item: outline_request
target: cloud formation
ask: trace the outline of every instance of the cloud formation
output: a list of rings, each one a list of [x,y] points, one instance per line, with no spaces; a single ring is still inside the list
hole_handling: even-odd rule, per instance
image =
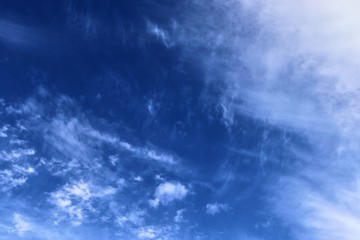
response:
[[[291,165],[292,171],[284,176],[278,176],[281,184],[270,189],[275,196],[272,202],[276,214],[282,218],[293,228],[300,229],[291,231],[297,239],[309,238],[314,239],[354,239],[359,234],[356,228],[359,220],[358,211],[352,207],[356,200],[358,174],[350,169],[358,169],[359,141],[358,127],[359,123],[360,96],[359,91],[360,83],[358,79],[360,62],[359,33],[360,19],[356,11],[360,5],[356,0],[336,1],[290,1],[280,0],[270,1],[215,1],[198,1],[194,9],[194,15],[189,16],[177,33],[177,41],[185,47],[184,53],[198,50],[199,54],[195,58],[201,61],[206,83],[210,85],[221,86],[221,96],[218,101],[223,113],[225,125],[230,126],[236,124],[233,116],[245,116],[262,121],[284,132],[289,132],[307,140],[307,147],[294,141],[292,153],[297,160],[298,165]],[[286,159],[273,159],[268,157],[266,161],[286,161]],[[197,16],[201,8],[205,14]],[[205,47],[207,51],[200,51]]]
[[[206,205],[206,212],[211,215],[215,215],[221,212],[221,211],[225,211],[229,209],[228,208],[227,204],[215,203],[210,203]]]
[[[83,239],[82,237],[75,238],[72,231],[82,231],[92,224],[106,224],[114,228],[115,233],[128,238],[148,238],[152,234],[165,236],[176,235],[178,230],[169,225],[148,221],[152,218],[148,213],[149,204],[147,195],[153,194],[153,189],[157,187],[154,197],[155,205],[166,205],[186,197],[188,190],[185,186],[177,182],[167,182],[155,186],[147,180],[159,173],[177,175],[182,169],[177,167],[181,160],[179,157],[150,143],[142,144],[132,136],[118,134],[103,128],[101,122],[94,116],[83,111],[75,100],[65,96],[53,95],[43,88],[41,92],[22,101],[9,103],[1,100],[0,116],[5,118],[3,124],[1,142],[3,148],[0,152],[0,190],[4,193],[0,200],[11,203],[12,195],[15,191],[18,196],[26,196],[36,183],[36,200],[24,197],[6,211],[20,212],[14,218],[17,227],[11,227],[5,217],[0,223],[0,228],[10,236],[21,235],[35,237],[42,236],[38,239]],[[65,225],[69,229],[68,235],[61,238],[57,238],[59,232]],[[32,214],[32,209],[40,208],[46,210]],[[44,226],[38,224],[46,219]],[[135,143],[124,139],[132,139]],[[54,183],[47,186],[46,182]]]
[[[18,235],[21,237],[27,232],[31,230],[31,224],[26,221],[23,216],[17,213],[15,213],[14,216],[15,227]]]
[[[165,205],[167,205],[174,201],[181,200],[185,198],[188,194],[188,190],[185,186],[178,182],[166,182],[159,184],[159,185],[156,189],[154,196],[154,199],[149,200],[149,204],[153,207],[155,208],[159,206],[160,204]]]
[[[66,184],[60,189],[51,193],[49,201],[56,206],[58,210],[55,214],[56,217],[55,222],[58,222],[64,220],[63,212],[65,215],[65,219],[69,218],[71,222],[75,225],[80,225],[85,219],[85,215],[90,212],[91,213],[96,211],[96,209],[93,205],[97,202],[103,201],[105,200],[104,204],[106,204],[117,191],[117,189],[110,186],[106,187],[94,186],[93,184],[82,181],[79,181],[72,184]]]

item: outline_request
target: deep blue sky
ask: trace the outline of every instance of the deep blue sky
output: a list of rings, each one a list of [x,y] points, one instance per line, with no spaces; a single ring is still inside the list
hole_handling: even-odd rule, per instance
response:
[[[348,25],[334,28],[330,20],[344,17],[335,8],[323,9],[307,1],[290,3],[279,0],[270,5],[262,1],[174,1],[156,0],[84,1],[4,1],[0,2],[0,230],[2,239],[190,239],[238,239],[242,240],[279,239],[353,239],[358,221],[355,208],[345,211],[342,207],[353,202],[355,176],[349,173],[359,165],[355,162],[357,136],[353,135],[357,119],[356,111],[357,86],[352,80],[357,72],[342,65],[345,60],[356,69],[357,60],[339,53],[347,43],[334,36],[346,35],[354,18],[344,22]],[[335,227],[341,221],[350,221],[342,230]],[[345,189],[346,194],[339,196],[336,189]],[[290,14],[298,7],[300,14]],[[321,25],[325,31],[315,30]],[[324,44],[320,49],[317,40]]]

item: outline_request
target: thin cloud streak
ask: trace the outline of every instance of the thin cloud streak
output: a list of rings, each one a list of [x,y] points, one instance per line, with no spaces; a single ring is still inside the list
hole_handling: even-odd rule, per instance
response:
[[[10,44],[11,45],[22,48],[27,47],[36,47],[40,46],[49,40],[45,37],[46,36],[34,27],[23,24],[16,22],[4,19],[0,19],[0,41],[6,44]]]

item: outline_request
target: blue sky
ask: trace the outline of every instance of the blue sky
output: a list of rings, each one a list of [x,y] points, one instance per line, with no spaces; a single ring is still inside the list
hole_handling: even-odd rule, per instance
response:
[[[328,240],[336,239],[355,240],[360,236],[359,176],[360,68],[359,2],[352,0],[337,1],[283,0],[195,0],[173,1],[158,0],[84,1],[1,1],[0,7],[0,239],[59,240],[127,239],[190,240],[214,239],[243,240],[301,239]]]

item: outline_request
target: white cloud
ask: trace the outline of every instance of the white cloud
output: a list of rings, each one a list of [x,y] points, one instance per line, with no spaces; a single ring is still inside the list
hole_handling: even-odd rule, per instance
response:
[[[157,207],[161,204],[166,205],[174,201],[184,199],[187,195],[188,194],[188,190],[185,186],[180,183],[176,182],[164,182],[166,183],[161,183],[157,188],[154,195],[154,199],[149,200],[150,205],[153,207]]]
[[[0,154],[0,160],[10,161],[10,165],[4,169],[0,169],[0,191],[7,192],[26,183],[29,177],[36,174],[35,166],[30,165],[32,161],[27,159],[28,156],[32,156],[35,152],[31,149],[15,149],[10,152],[2,151]]]
[[[168,32],[161,28],[157,25],[149,21],[147,23],[147,29],[148,33],[154,36],[160,41],[168,48],[172,47],[173,45],[173,44],[168,33]]]
[[[75,101],[68,97],[64,96],[60,96],[56,97],[46,105],[41,102],[42,95],[41,96],[29,98],[26,102],[15,107],[22,111],[17,111],[24,120],[26,131],[33,132],[41,132],[40,136],[43,137],[43,146],[46,150],[46,157],[43,163],[53,175],[67,175],[84,171],[92,171],[96,172],[101,166],[100,162],[105,154],[103,146],[107,146],[119,152],[108,157],[113,166],[117,166],[124,151],[128,152],[130,156],[139,159],[153,160],[153,163],[163,165],[174,164],[178,162],[178,157],[167,153],[153,145],[137,146],[123,140],[119,137],[106,131],[100,131],[95,126],[97,122],[96,119],[89,119],[81,110]],[[35,153],[19,149],[15,151],[0,153],[0,158],[18,158],[26,154],[29,155]],[[51,114],[50,108],[57,109],[56,114]]]
[[[144,149],[144,153],[148,158],[161,162],[165,163],[174,164],[175,162],[174,157],[171,155],[166,154],[162,153],[160,153],[151,149]]]
[[[330,170],[325,167],[326,171],[323,171],[316,176],[312,175],[320,172],[317,168],[302,174],[302,176],[285,178],[275,200],[274,205],[276,208],[276,213],[286,219],[288,224],[301,226],[307,231],[294,232],[296,239],[302,239],[307,238],[324,240],[327,239],[338,239],[355,240],[360,233],[359,227],[360,221],[360,209],[356,204],[360,199],[360,185],[358,180],[353,181],[353,175],[345,176],[342,178],[334,178],[334,175],[329,173],[329,171],[339,172],[336,174],[342,174],[343,168],[334,170]],[[317,186],[313,186],[310,181],[304,181],[303,178],[316,182]]]
[[[135,146],[127,142],[121,141],[118,142],[119,147],[120,147],[134,154],[134,156],[147,159],[154,160],[157,162],[167,164],[174,164],[178,161],[174,160],[177,158],[175,156],[168,154],[156,149],[155,147],[145,147]]]
[[[153,239],[157,236],[155,231],[154,229],[149,227],[150,228],[141,228],[138,232],[138,238],[141,239]]]
[[[6,138],[7,137],[8,137],[7,131],[9,130],[9,126],[7,125],[5,125],[1,127],[0,130],[0,137]]]
[[[25,233],[30,231],[32,229],[31,225],[28,221],[27,222],[23,216],[17,213],[15,213],[13,217],[15,225],[15,228],[17,233],[20,237],[24,235]]]
[[[149,175],[142,175],[142,171],[136,172],[129,169],[125,160],[132,159],[143,162],[156,167],[169,168],[169,171],[173,171],[173,165],[178,163],[180,158],[149,143],[143,145],[125,141],[121,137],[107,131],[101,130],[97,126],[106,127],[94,117],[90,117],[81,110],[76,102],[65,96],[55,96],[51,94],[40,93],[19,104],[12,104],[12,110],[5,114],[17,119],[17,123],[9,126],[9,130],[6,130],[7,138],[2,139],[6,146],[0,152],[0,158],[7,161],[0,170],[0,190],[7,192],[9,197],[12,193],[7,191],[25,184],[37,182],[27,181],[30,176],[37,176],[49,178],[48,173],[66,184],[60,186],[56,185],[56,189],[48,190],[45,194],[50,207],[46,212],[53,224],[60,227],[69,223],[80,229],[83,223],[106,222],[117,222],[125,228],[120,230],[131,232],[136,235],[135,231],[143,226],[146,218],[144,211],[125,211],[125,206],[121,199],[128,201],[134,201],[135,206],[140,202],[149,199],[138,195],[138,190],[129,191],[131,196],[126,196],[120,191],[125,187],[135,185],[143,187],[133,181],[142,181],[144,176],[150,176],[154,172],[148,172]],[[174,182],[159,187],[154,195],[154,200],[165,205],[173,201],[181,200],[189,193],[184,185]],[[124,177],[131,177],[126,180],[118,176],[126,171]],[[34,228],[41,228],[41,224],[35,227],[36,222],[30,222]],[[36,148],[30,145],[35,137]],[[34,231],[30,234],[37,236]],[[4,103],[5,107],[11,105]],[[114,167],[109,166],[110,162]]]
[[[185,209],[179,209],[181,210],[177,210],[176,213],[175,218],[174,216],[174,221],[178,223],[183,222],[184,220],[184,215]]]
[[[120,216],[117,217],[117,223],[122,227],[129,223],[130,223],[136,226],[141,226],[144,222],[144,218],[146,213],[145,211],[136,209],[137,210],[133,210],[124,215]]]
[[[155,180],[161,181],[165,181],[165,180],[161,175],[157,174],[155,176]]]
[[[35,214],[24,214],[17,212],[13,213],[7,213],[7,211],[4,211],[0,220],[1,239],[41,239],[45,240],[60,239],[75,239],[79,238],[79,233],[82,233],[83,229],[79,228],[69,228],[69,226],[54,225],[50,223],[47,218],[43,219],[44,215],[39,214],[35,208]],[[27,206],[29,211],[34,211],[34,208],[30,206]]]
[[[211,204],[207,204],[206,207],[206,212],[211,215],[215,215],[221,212],[221,211],[225,211],[228,210],[228,205],[226,204],[215,203]]]
[[[302,235],[297,239],[354,239],[358,236],[359,210],[355,209],[358,190],[351,186],[360,176],[354,169],[359,169],[358,157],[360,148],[358,127],[360,123],[360,77],[360,18],[357,10],[360,6],[359,2],[355,0],[336,1],[284,0],[267,1],[263,0],[219,1],[203,1],[199,0],[192,15],[188,16],[177,33],[177,41],[185,46],[192,58],[199,49],[196,59],[201,61],[208,83],[221,82],[223,96],[219,101],[223,111],[224,122],[230,126],[234,114],[246,115],[252,118],[264,120],[278,128],[298,134],[307,141],[312,149],[295,149],[294,153],[301,163],[302,169],[293,168],[300,175],[292,177],[296,180],[280,179],[289,183],[281,186],[274,186],[273,190],[277,196],[273,203],[276,213],[285,220],[294,224],[301,229]],[[198,15],[198,7],[202,8],[207,13]],[[208,51],[199,51],[205,47]],[[338,196],[339,191],[344,195]]]
[[[64,191],[71,195],[81,198],[83,200],[87,201],[92,195],[90,191],[89,184],[82,181],[78,182],[69,186],[65,186],[64,189]]]
[[[112,196],[117,193],[117,189],[113,187],[107,186],[103,186],[95,185],[91,183],[80,180],[71,184],[67,184],[58,190],[51,193],[49,200],[57,209],[55,212],[55,222],[63,221],[63,220],[68,218],[75,225],[80,225],[86,219],[86,215],[96,212],[95,211],[93,204],[100,202],[104,202],[105,206],[109,203]]]
[[[148,111],[150,114],[151,115],[155,115],[156,111],[155,113],[154,102],[152,99],[149,99],[147,102],[146,106]]]
[[[120,159],[119,156],[115,155],[110,155],[112,156],[109,156],[110,163],[114,166],[116,166],[117,162],[119,162]]]
[[[250,59],[249,65],[256,79],[262,86],[252,89],[244,94],[249,107],[253,106],[252,116],[269,119],[276,125],[282,127],[290,126],[293,130],[306,136],[312,144],[315,162],[306,164],[306,169],[282,188],[276,190],[282,200],[274,204],[282,217],[306,229],[302,234],[312,239],[356,239],[359,234],[358,228],[360,217],[357,210],[352,207],[357,200],[358,188],[352,186],[360,176],[352,171],[360,167],[356,159],[359,152],[359,135],[357,131],[360,120],[359,108],[360,84],[358,80],[360,61],[359,33],[360,19],[356,11],[360,3],[352,0],[340,1],[288,1],[278,0],[273,2],[259,1],[251,11],[257,11],[258,23],[264,37],[257,39],[246,57]],[[308,185],[309,180],[320,187],[314,189]],[[236,95],[242,92],[238,89],[231,93]],[[320,165],[322,174],[318,173]],[[331,135],[332,142],[328,140]],[[294,210],[295,214],[289,213]]]
[[[29,156],[35,155],[35,150],[31,148],[27,149],[17,148],[19,149],[14,149],[9,152],[2,150],[0,153],[0,159],[7,161],[15,161],[21,158],[23,158]]]
[[[37,119],[35,121],[37,128],[46,129],[45,139],[45,143],[49,146],[55,161],[47,162],[52,169],[52,164],[58,165],[63,163],[56,161],[56,158],[61,158],[65,157],[74,162],[73,168],[85,168],[96,169],[99,165],[93,163],[101,154],[101,146],[106,145],[123,150],[127,151],[135,157],[147,159],[164,164],[176,164],[176,157],[170,154],[165,153],[153,146],[149,147],[136,146],[106,132],[97,130],[90,122],[91,121],[75,111],[72,115],[67,112],[76,107],[76,103],[68,97],[62,96],[57,99],[53,104],[57,105],[59,114],[52,117],[50,122]],[[30,99],[22,106],[23,112],[41,115],[45,111],[40,103],[34,100]],[[115,166],[120,159],[117,154],[109,157],[111,164]],[[62,169],[66,166],[61,167],[59,165],[56,169]],[[70,172],[68,171],[61,171],[64,173]]]
[[[143,180],[144,179],[140,176],[137,176],[133,179],[138,182],[142,182]]]

